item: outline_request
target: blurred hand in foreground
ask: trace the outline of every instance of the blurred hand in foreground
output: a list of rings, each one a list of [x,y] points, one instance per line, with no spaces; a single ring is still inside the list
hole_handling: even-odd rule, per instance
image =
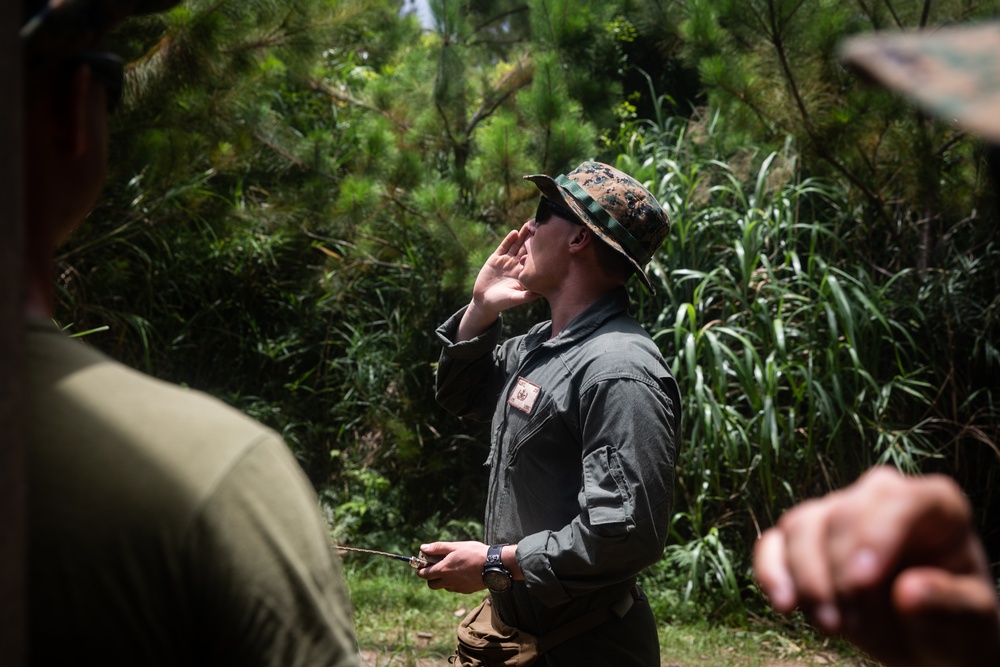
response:
[[[754,556],[755,577],[775,609],[786,614],[799,607],[813,624],[827,633],[841,635],[889,667],[959,667],[1000,665],[1000,605],[982,544],[974,532],[970,504],[956,484],[945,476],[905,477],[892,468],[874,468],[849,487],[803,503],[785,513],[776,526],[766,531],[757,543]]]

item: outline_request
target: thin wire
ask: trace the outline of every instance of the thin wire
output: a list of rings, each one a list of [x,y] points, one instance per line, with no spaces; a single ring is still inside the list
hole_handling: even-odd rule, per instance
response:
[[[408,562],[413,568],[421,568],[428,565],[427,559],[411,556],[406,556],[387,552],[336,545],[335,547],[339,550],[368,554],[373,555],[378,555]]]

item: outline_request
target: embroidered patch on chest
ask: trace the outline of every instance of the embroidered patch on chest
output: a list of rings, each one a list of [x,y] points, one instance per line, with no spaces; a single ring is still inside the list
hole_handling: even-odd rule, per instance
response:
[[[541,387],[528,381],[524,377],[519,377],[515,386],[508,400],[508,404],[521,411],[527,414],[531,413],[533,406],[541,391]]]

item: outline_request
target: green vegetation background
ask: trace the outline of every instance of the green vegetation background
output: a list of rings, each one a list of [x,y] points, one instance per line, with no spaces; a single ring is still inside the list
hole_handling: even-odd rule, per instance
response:
[[[854,3],[830,0],[465,0],[430,0],[435,24],[425,27],[390,0],[190,0],[165,15],[135,19],[121,28],[110,45],[130,59],[124,109],[114,118],[110,180],[104,201],[60,255],[60,323],[144,371],[215,394],[280,431],[312,480],[338,543],[412,553],[423,540],[480,537],[488,435],[484,425],[458,422],[434,403],[435,326],[465,302],[477,268],[503,235],[530,216],[537,194],[522,174],[566,172],[585,158],[611,162],[649,185],[673,220],[671,235],[650,266],[655,297],[632,285],[634,311],[661,347],[682,386],[684,421],[670,545],[647,577],[660,618],[709,618],[744,624],[765,610],[747,571],[752,540],[791,504],[846,484],[875,462],[954,475],[971,497],[993,561],[1000,560],[998,509],[998,317],[1000,274],[996,208],[989,176],[992,151],[945,123],[928,119],[905,101],[858,81],[837,59],[836,46],[847,34],[949,23],[994,15],[997,2]],[[504,321],[510,334],[545,316],[544,305],[532,305]]]

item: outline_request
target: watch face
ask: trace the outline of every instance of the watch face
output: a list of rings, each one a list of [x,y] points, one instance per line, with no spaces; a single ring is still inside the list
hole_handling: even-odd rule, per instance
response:
[[[504,569],[487,569],[483,574],[483,581],[489,590],[495,592],[502,592],[508,590],[511,586],[511,576]]]

